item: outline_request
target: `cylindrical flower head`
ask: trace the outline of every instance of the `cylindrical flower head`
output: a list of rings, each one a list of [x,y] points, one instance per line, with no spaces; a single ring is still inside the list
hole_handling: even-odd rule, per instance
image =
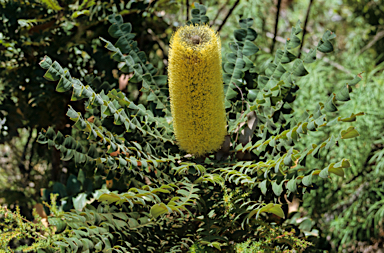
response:
[[[226,134],[226,119],[224,103],[224,91],[221,68],[221,45],[219,35],[206,25],[190,25],[179,28],[172,37],[170,43],[168,75],[171,104],[171,109],[176,139],[181,149],[195,155],[200,156],[219,149],[223,142]]]

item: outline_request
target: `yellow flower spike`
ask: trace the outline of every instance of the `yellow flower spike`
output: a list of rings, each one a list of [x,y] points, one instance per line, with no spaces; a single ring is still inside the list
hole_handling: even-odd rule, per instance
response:
[[[190,25],[179,28],[172,37],[170,43],[168,72],[171,107],[172,114],[176,139],[181,149],[197,156],[201,156],[207,153],[218,150],[224,141],[226,133],[226,119],[224,103],[224,94],[221,67],[221,46],[220,39],[217,33],[206,25]]]

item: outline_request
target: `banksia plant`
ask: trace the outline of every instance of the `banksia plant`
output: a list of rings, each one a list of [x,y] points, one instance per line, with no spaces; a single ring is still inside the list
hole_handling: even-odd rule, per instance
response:
[[[257,37],[250,18],[239,20],[240,29],[234,30],[234,41],[228,44],[230,49],[221,65],[220,41],[216,32],[201,23],[208,23],[205,7],[195,2],[190,25],[179,28],[170,41],[168,76],[162,75],[139,49],[130,23],[124,23],[121,15],[113,14],[107,18],[111,23],[108,33],[117,40],[115,44],[102,38],[121,72],[132,75],[130,82],[139,82],[147,99],[146,104],[137,104],[118,89],[95,91],[101,85],[90,77],[83,78],[86,83],[75,78],[57,62],[46,56],[39,65],[47,71],[44,76],[49,81],[59,81],[56,87],[57,92],[72,91],[72,101],[84,101],[82,112],[71,106],[66,114],[73,122],[73,136],[64,134],[51,127],[41,131],[37,142],[61,150],[63,160],[72,162],[79,168],[77,176],[70,174],[66,185],[55,181],[52,190],[46,189],[42,195],[49,203],[49,193],[59,193],[58,199],[72,204],[73,210],[49,217],[50,225],[57,228],[53,239],[47,238],[50,243],[47,252],[159,252],[185,252],[193,245],[210,252],[234,252],[235,244],[251,240],[265,245],[265,238],[275,238],[277,246],[272,249],[267,245],[266,251],[281,252],[287,249],[302,251],[304,247],[287,241],[297,229],[303,231],[300,236],[311,233],[311,227],[290,217],[286,203],[295,197],[301,201],[305,192],[309,192],[332,174],[344,177],[344,169],[351,166],[345,157],[331,163],[325,155],[334,150],[335,144],[360,135],[350,123],[363,113],[341,114],[338,107],[351,99],[350,93],[361,78],[360,74],[342,86],[325,101],[316,101],[316,108],[301,115],[294,111],[300,83],[299,78],[308,74],[306,66],[316,61],[318,52],[327,53],[334,51],[330,40],[335,38],[334,32],[326,31],[316,46],[300,60],[294,55],[301,42],[297,35],[302,31],[299,23],[293,28],[283,50],[277,50],[272,62],[267,61],[265,72],[256,73],[261,60],[255,54],[260,50],[254,43]],[[345,123],[349,124],[337,135],[333,135],[319,143],[311,143],[305,136],[315,131]],[[321,158],[324,166],[316,168],[306,165],[306,159]],[[195,156],[183,156],[174,145],[175,136],[180,148]],[[219,149],[223,145],[222,150],[215,155],[205,155]],[[173,122],[168,121],[171,107]],[[279,231],[284,238],[274,234],[273,230]]]
[[[226,134],[226,120],[224,104],[224,94],[221,67],[221,45],[219,35],[206,25],[194,25],[192,24],[179,28],[173,36],[170,43],[169,72],[169,87],[171,102],[171,110],[176,138],[181,149],[193,154],[200,156],[220,148]]]

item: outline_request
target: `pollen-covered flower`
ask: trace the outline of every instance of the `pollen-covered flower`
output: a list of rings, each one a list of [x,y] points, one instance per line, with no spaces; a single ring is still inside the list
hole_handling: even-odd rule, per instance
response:
[[[226,118],[224,104],[224,94],[221,69],[221,45],[219,35],[206,25],[190,25],[179,28],[171,38],[169,56],[169,86],[171,102],[171,108],[176,138],[181,149],[198,156],[214,151],[218,150],[223,142],[226,134]]]

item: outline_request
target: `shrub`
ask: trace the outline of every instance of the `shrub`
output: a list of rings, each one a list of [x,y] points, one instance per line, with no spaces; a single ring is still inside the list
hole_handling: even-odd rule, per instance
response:
[[[60,150],[63,160],[73,160],[79,166],[79,174],[70,176],[67,185],[57,184],[58,199],[62,201],[73,199],[75,209],[68,212],[55,212],[48,222],[56,227],[55,238],[37,239],[49,241],[44,247],[39,246],[41,251],[94,252],[112,250],[117,251],[156,252],[185,251],[193,245],[207,251],[234,251],[237,243],[255,241],[257,246],[282,250],[303,250],[309,245],[297,239],[297,244],[273,236],[287,235],[295,242],[293,235],[303,237],[298,225],[282,223],[288,216],[287,201],[295,197],[301,200],[304,193],[316,190],[312,180],[317,177],[328,179],[332,173],[343,178],[345,169],[351,165],[345,157],[318,169],[308,168],[305,164],[308,155],[315,157],[323,150],[336,148],[335,143],[360,135],[354,127],[350,126],[320,143],[305,143],[307,148],[301,148],[299,142],[302,137],[320,128],[327,128],[353,121],[362,114],[340,115],[337,107],[351,99],[349,93],[361,79],[360,75],[342,86],[324,102],[316,102],[315,110],[298,115],[291,107],[299,89],[296,81],[309,73],[304,66],[315,61],[317,52],[328,53],[333,51],[331,40],[337,36],[332,32],[326,31],[317,45],[302,60],[295,57],[295,50],[300,44],[300,22],[293,28],[283,50],[277,50],[274,60],[268,64],[264,74],[256,73],[253,59],[259,49],[254,43],[258,35],[252,27],[252,19],[241,19],[234,33],[235,40],[229,44],[230,51],[223,60],[224,104],[227,117],[227,133],[218,152],[203,154],[215,148],[208,148],[203,151],[192,151],[193,155],[179,149],[172,118],[166,75],[157,75],[157,70],[139,49],[130,23],[124,23],[122,17],[114,14],[107,18],[112,24],[108,31],[118,41],[114,44],[105,39],[101,39],[112,53],[111,58],[117,62],[122,73],[132,73],[131,82],[140,82],[142,86],[141,92],[147,93],[148,105],[136,104],[118,90],[95,92],[91,85],[85,85],[46,55],[39,65],[47,71],[44,76],[49,81],[60,81],[55,89],[59,92],[72,91],[72,100],[85,100],[85,113],[79,112],[70,106],[66,115],[74,122],[75,131],[88,135],[86,140],[63,134],[50,128],[42,131],[38,138],[39,142]],[[202,25],[208,22],[205,7],[195,2],[191,22],[195,25]],[[269,245],[265,245],[261,233],[272,239]],[[172,87],[178,92],[183,92],[179,84]],[[217,110],[219,119],[221,111]]]

